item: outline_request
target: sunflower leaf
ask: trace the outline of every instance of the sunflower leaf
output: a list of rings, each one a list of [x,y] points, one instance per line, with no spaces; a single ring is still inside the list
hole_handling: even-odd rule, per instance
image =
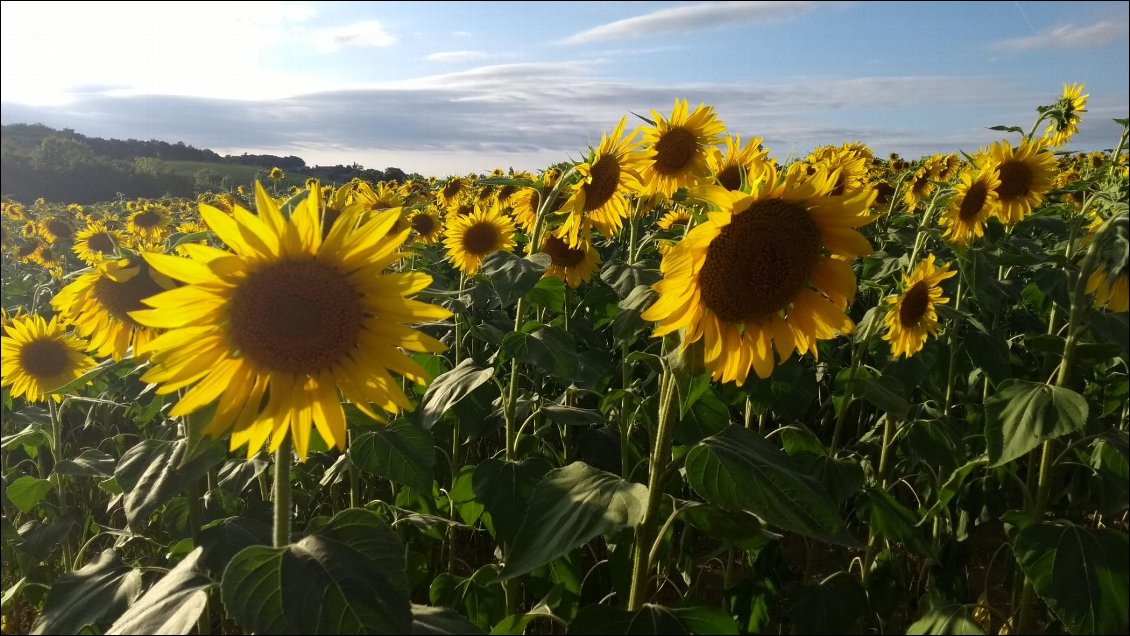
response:
[[[163,577],[139,599],[107,630],[106,634],[188,634],[194,629],[208,602],[208,590],[214,585],[203,573],[200,567],[200,561],[203,550],[198,547],[187,556]]]
[[[388,426],[359,436],[352,442],[349,452],[356,466],[363,471],[406,485],[421,493],[431,492],[435,459],[432,435],[407,419],[400,419]]]
[[[1088,404],[1082,396],[1066,388],[1014,379],[1010,379],[1001,383],[997,391],[985,402],[986,426],[985,431],[989,460],[989,468],[998,467],[1024,455],[1044,442],[1082,429],[1086,423],[1088,415]]]
[[[490,381],[494,373],[494,367],[479,368],[471,358],[462,361],[455,368],[436,377],[429,386],[422,399],[420,411],[420,425],[426,430],[430,430],[439,419],[449,410],[479,387]]]
[[[47,595],[42,613],[31,630],[31,634],[77,634],[89,625],[96,625],[121,612],[141,592],[141,572],[125,564],[116,550],[108,548],[94,561],[75,571],[63,574],[53,585]]]

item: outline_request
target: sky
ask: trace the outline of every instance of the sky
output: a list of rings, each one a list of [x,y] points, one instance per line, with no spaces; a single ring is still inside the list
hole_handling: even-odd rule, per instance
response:
[[[973,151],[1001,137],[992,125],[1031,126],[1037,105],[1054,103],[1066,84],[1085,82],[1089,105],[1072,150],[1111,148],[1121,130],[1111,119],[1127,116],[1130,2],[630,2],[506,3],[170,2],[3,2],[0,6],[0,123],[40,123],[92,136],[177,141],[219,152],[298,155],[311,164],[359,164],[439,176],[510,168],[534,170],[583,155],[626,114],[631,128],[644,122],[632,114],[669,116],[676,98],[712,106],[731,134],[761,138],[777,160],[804,154],[818,145],[863,141],[880,157],[894,151],[910,158],[938,152]]]

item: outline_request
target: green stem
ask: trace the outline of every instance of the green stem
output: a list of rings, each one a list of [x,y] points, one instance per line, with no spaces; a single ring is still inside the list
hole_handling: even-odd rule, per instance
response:
[[[943,417],[948,417],[951,408],[956,362],[958,347],[957,336],[960,323],[955,321],[949,330],[948,335],[949,355],[944,403],[943,408]],[[962,286],[962,277],[959,272],[955,293],[954,307],[955,311],[960,309],[963,289]]]
[[[672,425],[671,408],[675,391],[675,381],[673,372],[665,367],[660,380],[660,388],[656,436],[649,465],[648,502],[644,517],[636,530],[636,540],[633,553],[633,567],[628,608],[630,612],[639,609],[648,593],[647,589],[651,567],[650,550],[654,537],[662,496],[661,478],[670,459],[672,436]]]
[[[53,460],[52,476],[56,486],[59,509],[59,517],[69,514],[67,496],[62,475],[58,473],[57,466],[63,459],[63,430],[61,414],[61,407],[56,404],[53,399],[48,398],[47,402],[52,429],[52,450]],[[72,567],[72,558],[69,531],[62,539],[61,544],[63,556],[63,572],[69,572]]]
[[[273,534],[273,547],[282,547],[289,544],[290,524],[290,496],[291,492],[290,473],[291,451],[291,439],[287,435],[275,453],[275,460],[273,502],[274,519]]]
[[[876,330],[874,326],[879,322],[876,317],[868,325],[861,337],[861,341],[856,344],[852,351],[852,357],[849,369],[848,383],[845,394],[843,406],[838,414],[829,451],[830,455],[834,457],[839,445],[846,416],[853,400],[856,376],[863,354],[869,347],[870,340]]]
[[[631,366],[627,360],[630,350],[628,341],[626,339],[621,346],[622,363],[621,376],[623,393],[620,406],[620,424],[619,428],[620,436],[621,476],[625,479],[630,479],[631,466],[630,437],[631,424],[628,406],[630,399],[629,390],[631,382]]]
[[[187,494],[188,512],[188,523],[194,547],[200,546],[200,536],[203,524],[203,498],[200,491],[200,482],[198,480],[189,485]],[[211,619],[209,607],[210,603],[206,596],[203,609],[197,621],[197,633],[203,636],[211,635]]]
[[[887,476],[891,443],[894,435],[895,419],[888,414],[885,418],[877,479],[881,489],[885,490],[887,486]],[[869,530],[869,536],[862,569],[862,580],[866,583],[875,554],[878,541],[877,534],[872,526]]]
[[[355,435],[354,431],[350,430],[347,433],[348,442],[347,445],[349,457],[349,504],[351,508],[357,508],[362,507],[360,475],[352,456],[352,452]]]

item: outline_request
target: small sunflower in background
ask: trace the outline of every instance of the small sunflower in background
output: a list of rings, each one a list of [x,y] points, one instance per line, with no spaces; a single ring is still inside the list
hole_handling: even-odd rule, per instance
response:
[[[4,335],[0,339],[0,359],[2,363],[2,378],[0,386],[11,386],[13,398],[22,397],[30,402],[40,402],[50,399],[57,403],[62,401],[62,396],[49,392],[78,378],[96,365],[95,361],[83,353],[86,344],[72,334],[67,333],[64,326],[55,317],[48,323],[44,318],[35,315],[13,318],[11,324],[4,326]]]
[[[618,233],[629,214],[626,196],[642,188],[638,171],[643,154],[636,151],[642,142],[635,140],[638,130],[624,137],[625,116],[610,134],[603,136],[601,142],[590,160],[576,166],[576,173],[580,176],[580,180],[559,212],[566,218],[556,234],[565,240],[570,247],[579,247],[583,236],[594,227],[606,236],[611,237]]]
[[[647,145],[640,174],[646,194],[660,194],[669,197],[681,187],[690,187],[708,177],[708,159],[711,147],[720,142],[726,126],[717,119],[713,108],[701,104],[691,113],[687,100],[676,99],[671,117],[665,119],[655,110],[650,111],[656,126],[644,129],[644,141]]]
[[[71,242],[75,237],[75,229],[71,223],[60,214],[53,214],[43,218],[38,225],[39,232],[49,244],[53,244],[57,242]]]
[[[168,415],[180,418],[215,403],[215,412],[203,433],[214,438],[231,432],[231,449],[246,446],[249,458],[259,452],[268,439],[273,452],[289,437],[300,459],[306,459],[313,429],[330,447],[346,448],[346,424],[341,395],[374,420],[383,421],[376,409],[394,413],[412,406],[390,371],[421,384],[428,378],[427,372],[403,352],[439,352],[445,345],[407,325],[449,318],[450,311],[407,298],[430,285],[433,278],[418,272],[383,273],[400,255],[408,230],[390,234],[397,213],[388,210],[361,224],[356,209],[348,209],[323,240],[319,194],[311,192],[286,219],[260,184],[256,184],[256,215],[241,207],[231,216],[204,204],[199,211],[205,223],[234,253],[204,246],[192,246],[191,259],[148,253],[145,260],[155,269],[185,285],[145,300],[150,309],[131,312],[139,324],[166,330],[143,349],[153,364],[142,380],[158,384],[159,395],[187,389]]]
[[[77,257],[88,266],[93,266],[116,255],[118,246],[123,244],[124,236],[120,231],[109,229],[104,221],[94,221],[76,234],[74,244],[72,248]]]
[[[679,207],[672,210],[663,215],[657,222],[657,226],[662,230],[682,233],[686,227],[691,223],[692,218],[690,213],[684,208]]]
[[[509,197],[507,203],[514,217],[517,227],[521,228],[526,234],[532,234],[540,206],[543,199],[555,186],[560,176],[560,172],[555,169],[548,169],[533,181],[541,181],[541,188],[523,188]],[[554,202],[552,209],[547,210],[547,214],[556,212],[562,208],[565,202],[564,197],[558,196]]]
[[[590,279],[600,262],[599,254],[592,244],[591,236],[582,235],[577,246],[571,247],[563,238],[548,233],[542,241],[540,251],[550,255],[551,263],[543,276],[548,277],[554,277],[564,280],[570,288],[577,288],[581,283]]]
[[[116,361],[125,358],[131,346],[135,355],[140,349],[157,335],[156,330],[141,325],[131,317],[130,312],[144,308],[142,301],[175,286],[172,281],[151,268],[145,260],[135,257],[103,262],[62,289],[52,300],[52,305],[64,321],[74,325],[74,330],[81,336],[89,339],[88,351],[94,352],[98,357],[111,357]]]
[[[495,203],[488,207],[479,209],[468,215],[448,218],[444,243],[448,256],[453,265],[468,277],[477,273],[483,258],[496,251],[512,251],[516,244],[514,240],[515,227],[513,221]]]
[[[457,203],[461,197],[467,193],[470,189],[470,184],[467,179],[460,177],[451,177],[438,190],[437,195],[440,206],[446,209],[451,207]]]
[[[930,166],[924,164],[919,167],[909,178],[906,183],[903,198],[907,213],[912,213],[925,198],[932,194],[935,188],[932,171]]]
[[[731,191],[740,190],[743,180],[752,181],[764,168],[768,162],[768,150],[763,148],[763,138],[759,137],[750,138],[743,147],[740,135],[725,137],[724,141],[726,148],[724,155],[720,148],[712,148],[708,156],[708,171],[719,185]]]
[[[979,165],[992,164],[998,169],[1000,184],[996,191],[1001,205],[998,217],[1004,225],[1010,226],[1020,222],[1042,204],[1045,196],[1054,186],[1057,166],[1054,155],[1040,144],[1024,139],[1015,149],[1006,141],[997,142],[980,155]]]
[[[965,170],[960,176],[960,180],[955,189],[956,193],[951,204],[940,220],[941,225],[946,228],[942,238],[955,244],[968,245],[974,240],[983,236],[985,224],[989,218],[996,215],[1000,207],[998,191],[1000,186],[999,171],[993,164]]]
[[[1064,84],[1063,94],[1046,114],[1050,121],[1043,134],[1049,148],[1058,148],[1064,146],[1078,133],[1078,125],[1082,120],[1079,114],[1086,112],[1086,106],[1089,95],[1082,94],[1085,84],[1078,84],[1068,85]]]
[[[889,297],[886,302],[890,305],[884,321],[889,331],[882,338],[890,343],[892,356],[909,357],[919,352],[924,346],[928,336],[936,336],[938,331],[936,305],[948,303],[949,299],[942,296],[941,282],[955,275],[948,264],[936,268],[934,255],[929,255],[926,260],[921,262],[910,275],[904,277],[904,293]]]
[[[156,205],[146,205],[139,210],[130,215],[127,221],[127,229],[132,236],[141,242],[150,244],[158,242],[164,238],[171,224],[170,214],[163,207]]]
[[[439,217],[438,211],[432,206],[423,210],[419,210],[408,216],[408,223],[415,234],[417,242],[425,245],[429,245],[437,243],[443,231],[443,225]]]
[[[273,181],[282,181],[285,177],[285,173],[281,168],[277,167],[273,167],[269,173],[269,178]]]

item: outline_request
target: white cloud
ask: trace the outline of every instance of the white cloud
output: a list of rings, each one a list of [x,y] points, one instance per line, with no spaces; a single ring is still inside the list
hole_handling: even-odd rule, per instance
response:
[[[318,51],[328,53],[349,47],[368,48],[384,48],[395,44],[396,38],[386,30],[383,24],[376,20],[366,20],[350,24],[334,27],[319,29],[312,34],[311,40]]]
[[[1127,26],[1126,22],[1102,21],[1091,25],[1081,26],[1069,24],[1049,29],[1035,35],[1002,40],[993,44],[992,48],[1009,51],[1018,51],[1071,48],[1087,48],[1105,45],[1127,35]]]
[[[813,2],[752,1],[748,2],[710,2],[661,10],[601,25],[572,35],[562,41],[566,44],[583,44],[598,41],[654,35],[690,32],[732,24],[787,19],[809,12],[815,6]]]
[[[463,51],[450,51],[436,52],[428,55],[424,58],[429,61],[445,63],[459,63],[479,61],[489,58],[487,54],[481,51],[461,50]]]

